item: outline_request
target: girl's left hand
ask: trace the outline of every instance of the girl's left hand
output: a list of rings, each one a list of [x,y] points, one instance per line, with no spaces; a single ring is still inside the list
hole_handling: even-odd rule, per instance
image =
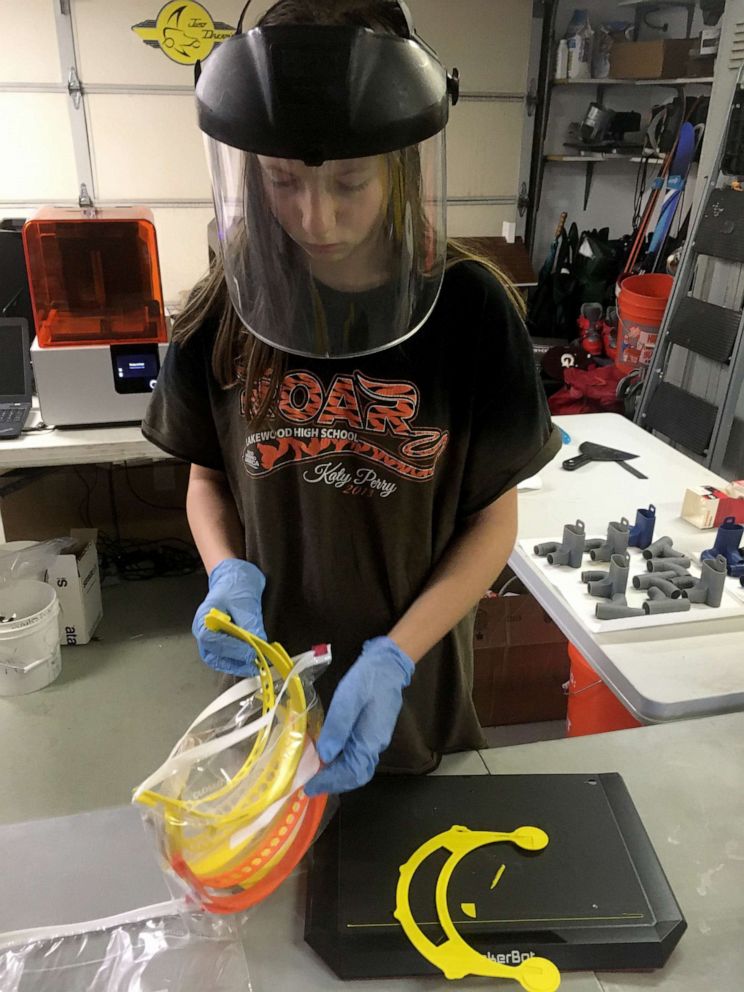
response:
[[[389,637],[378,637],[364,643],[362,653],[339,683],[333,696],[317,745],[318,753],[325,766],[304,787],[308,796],[349,791],[365,784],[372,778],[381,752],[389,745],[402,704],[402,690],[410,683],[415,667],[413,662]]]

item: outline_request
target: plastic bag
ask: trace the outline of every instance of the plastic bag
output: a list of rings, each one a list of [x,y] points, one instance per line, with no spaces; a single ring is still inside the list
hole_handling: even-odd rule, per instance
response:
[[[29,579],[45,581],[46,572],[56,558],[75,543],[69,536],[40,542],[13,542],[8,545],[0,545],[0,584],[10,580]]]
[[[591,77],[593,34],[587,10],[578,8],[574,11],[565,33],[568,51],[568,79],[587,79]]]
[[[288,876],[313,841],[320,826],[326,803],[326,796],[307,797],[302,788],[321,766],[314,745],[322,723],[322,709],[312,682],[331,660],[327,644],[291,659],[278,644],[271,645],[229,623],[229,618],[212,610],[206,622],[249,642],[256,652],[259,675],[236,683],[206,708],[183,735],[164,764],[135,790],[133,800],[146,806],[146,820],[156,838],[166,879],[173,894],[186,897],[211,913],[234,913],[249,908],[271,893]]]
[[[187,917],[173,916],[130,920],[113,926],[99,920],[101,927],[54,932],[49,928],[3,949],[0,942],[0,990],[6,992],[155,992],[252,992],[245,955],[236,930],[230,927],[208,927]]]

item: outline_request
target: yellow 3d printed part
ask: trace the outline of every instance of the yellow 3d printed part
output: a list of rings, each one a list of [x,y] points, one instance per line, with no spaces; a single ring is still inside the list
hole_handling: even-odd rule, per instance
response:
[[[546,959],[538,957],[527,958],[515,966],[502,964],[476,951],[466,943],[453,924],[447,904],[447,890],[452,873],[463,857],[480,847],[495,842],[511,842],[528,851],[538,851],[547,846],[549,839],[545,832],[536,827],[524,826],[510,833],[483,831],[472,831],[462,826],[454,826],[424,843],[401,868],[397,887],[395,917],[400,923],[407,937],[423,957],[442,971],[447,979],[459,979],[471,975],[517,980],[526,992],[555,992],[560,986],[560,975],[555,965]],[[438,877],[435,893],[436,906],[440,924],[447,939],[436,945],[426,937],[412,915],[409,898],[411,880],[417,870],[432,853],[443,848],[451,852]]]
[[[268,643],[231,623],[229,616],[212,609],[205,619],[206,626],[243,640],[254,648],[258,675],[233,685],[200,714],[173,750],[167,761],[136,789],[133,800],[150,808],[149,818],[158,835],[161,851],[171,869],[188,885],[204,907],[216,912],[233,912],[247,907],[267,895],[289,873],[312,841],[325,806],[326,796],[309,799],[301,788],[319,764],[313,743],[320,726],[320,708],[311,687],[308,700],[305,681],[326,664],[330,656],[327,645],[292,660],[280,645]]]

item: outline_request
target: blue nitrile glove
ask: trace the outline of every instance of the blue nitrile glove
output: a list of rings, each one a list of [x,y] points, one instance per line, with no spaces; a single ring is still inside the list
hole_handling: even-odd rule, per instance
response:
[[[362,653],[341,680],[335,691],[317,743],[318,754],[325,765],[305,786],[307,796],[348,791],[366,784],[373,776],[380,754],[389,745],[402,705],[402,690],[409,685],[414,672],[414,663],[389,637],[377,637],[364,643]]]
[[[205,599],[196,612],[192,626],[192,633],[196,639],[202,660],[209,666],[219,671],[242,677],[255,675],[257,670],[253,660],[256,654],[249,645],[225,633],[208,630],[203,622],[210,609],[215,608],[229,615],[234,624],[266,640],[261,607],[261,597],[265,584],[264,574],[253,564],[241,559],[224,559],[215,566],[209,576],[209,591]]]

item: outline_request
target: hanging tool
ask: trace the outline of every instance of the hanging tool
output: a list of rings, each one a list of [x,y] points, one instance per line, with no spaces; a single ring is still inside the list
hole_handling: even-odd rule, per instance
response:
[[[650,272],[654,270],[658,258],[662,252],[683,193],[687,177],[696,149],[696,133],[692,124],[685,122],[682,126],[673,159],[666,182],[666,190],[654,232],[648,249],[641,265],[641,271]]]

